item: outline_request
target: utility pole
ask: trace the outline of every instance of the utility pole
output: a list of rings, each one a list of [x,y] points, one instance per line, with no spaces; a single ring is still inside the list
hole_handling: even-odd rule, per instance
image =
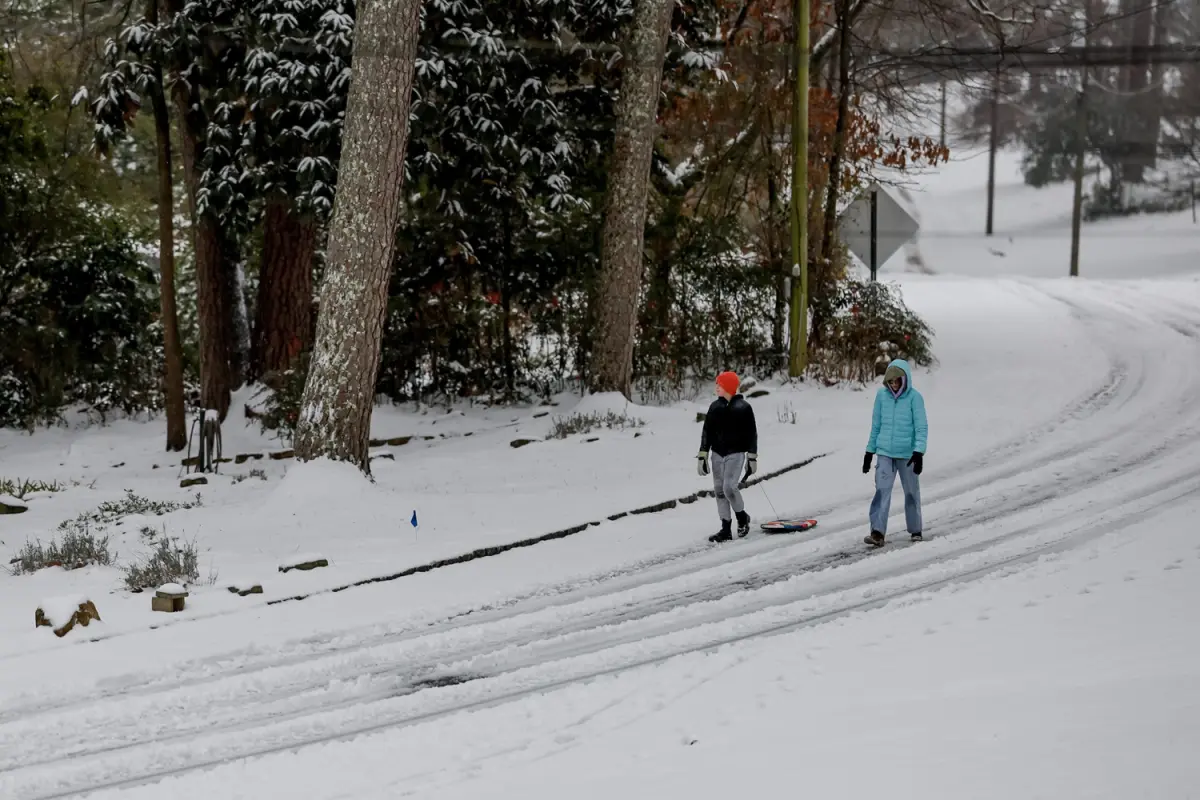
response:
[[[1000,78],[1000,70],[998,66],[995,73],[990,110],[990,138],[988,172],[986,228],[985,232],[987,236],[993,235],[995,182],[996,156],[998,147],[999,134],[998,130]]]
[[[792,254],[789,377],[800,377],[806,369],[808,339],[807,332],[808,278],[807,259],[808,237],[808,97],[810,41],[810,0],[795,0],[794,91],[791,140],[793,161],[791,191],[791,234]]]

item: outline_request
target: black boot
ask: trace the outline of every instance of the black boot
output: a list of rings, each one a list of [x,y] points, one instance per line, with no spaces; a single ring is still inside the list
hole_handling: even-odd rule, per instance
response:
[[[750,529],[750,516],[744,510],[736,514],[738,526],[737,533],[739,538],[747,536]]]
[[[873,530],[864,540],[865,543],[874,547],[882,547],[885,543],[885,536],[882,532]]]
[[[912,542],[919,542],[923,541],[923,536],[921,532],[914,532],[916,533],[911,533],[910,537]]]
[[[731,526],[732,526],[731,520],[722,520],[722,526],[719,532],[709,537],[709,542],[724,542],[732,540]]]

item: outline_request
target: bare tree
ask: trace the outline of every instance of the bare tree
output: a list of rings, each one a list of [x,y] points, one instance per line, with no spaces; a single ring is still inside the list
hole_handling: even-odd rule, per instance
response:
[[[352,56],[354,68],[349,89],[337,189],[329,236],[327,268],[322,285],[315,346],[303,398],[296,438],[297,457],[304,461],[324,457],[354,463],[369,474],[369,433],[397,228],[402,209],[402,192],[410,106],[419,29],[420,0],[369,0],[359,6]]]
[[[595,316],[598,328],[588,386],[593,392],[616,391],[630,397],[636,322],[643,277],[643,251],[650,164],[657,131],[656,120],[665,54],[675,0],[637,0],[624,51],[620,93],[616,105],[615,137],[608,175],[602,238],[600,283]]]

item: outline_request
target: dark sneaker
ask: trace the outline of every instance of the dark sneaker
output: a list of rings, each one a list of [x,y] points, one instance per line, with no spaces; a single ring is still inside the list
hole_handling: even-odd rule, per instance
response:
[[[912,542],[919,542],[923,541],[923,536],[921,532],[915,532],[917,533],[912,533],[910,538]]]
[[[750,530],[750,516],[744,511],[737,514],[737,522],[738,526],[737,530],[737,534],[740,539],[747,536]]]
[[[878,531],[873,531],[863,540],[867,544],[876,547],[882,547],[885,543],[885,537],[883,533]]]

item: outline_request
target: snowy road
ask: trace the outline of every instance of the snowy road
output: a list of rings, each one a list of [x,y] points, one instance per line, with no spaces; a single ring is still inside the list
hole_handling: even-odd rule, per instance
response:
[[[583,582],[428,626],[391,631],[359,630],[293,644],[281,651],[204,662],[169,676],[150,674],[106,691],[71,692],[0,708],[0,796],[32,800],[74,796],[94,789],[127,787],[220,764],[392,728],[418,726],[450,714],[497,704],[696,651],[811,625],[955,582],[972,580],[1085,542],[1200,491],[1200,403],[1200,308],[1149,287],[1029,282],[1028,292],[1049,294],[1069,307],[1107,356],[1109,368],[1054,420],[1034,430],[1013,430],[1008,441],[957,465],[925,493],[925,519],[931,539],[919,545],[895,544],[876,554],[861,550],[861,508],[817,508],[822,526],[806,537],[757,537],[720,548],[697,546]]]

